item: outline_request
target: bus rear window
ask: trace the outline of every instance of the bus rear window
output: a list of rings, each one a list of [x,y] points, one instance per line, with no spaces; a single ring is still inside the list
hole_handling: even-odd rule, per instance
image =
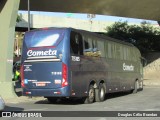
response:
[[[25,38],[25,42],[28,48],[34,47],[38,47],[53,46],[57,46],[57,45],[63,38],[64,34],[64,30],[44,30],[40,31],[35,31],[26,33]]]

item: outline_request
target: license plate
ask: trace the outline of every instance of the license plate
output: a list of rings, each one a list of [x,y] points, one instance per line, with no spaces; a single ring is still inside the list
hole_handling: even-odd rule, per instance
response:
[[[36,86],[46,86],[46,83],[36,83]]]

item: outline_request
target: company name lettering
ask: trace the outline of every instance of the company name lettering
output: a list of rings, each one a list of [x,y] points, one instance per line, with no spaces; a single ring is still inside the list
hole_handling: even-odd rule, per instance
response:
[[[57,50],[50,50],[52,49],[45,51],[37,51],[29,50],[27,53],[27,54],[29,57],[34,56],[46,56],[57,55]]]
[[[126,65],[124,62],[123,65],[123,70],[126,71],[134,71],[134,67],[131,63],[131,65]]]

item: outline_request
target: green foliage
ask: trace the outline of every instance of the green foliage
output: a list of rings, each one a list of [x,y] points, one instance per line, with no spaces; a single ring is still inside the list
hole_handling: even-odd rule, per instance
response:
[[[141,53],[145,53],[151,51],[160,51],[160,28],[156,27],[154,27],[149,23],[145,22],[145,21],[140,24],[142,25],[128,25],[128,23],[127,21],[123,22],[119,21],[120,22],[116,22],[112,25],[106,28],[106,32],[107,31],[106,35],[114,38],[119,39],[123,41],[132,43],[133,44],[140,49]]]
[[[17,23],[21,21],[22,21],[21,16],[19,15],[17,15],[16,23],[17,21]]]

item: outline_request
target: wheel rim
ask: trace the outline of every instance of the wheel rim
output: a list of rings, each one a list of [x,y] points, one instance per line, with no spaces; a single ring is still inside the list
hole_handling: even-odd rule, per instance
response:
[[[136,85],[137,89],[139,89],[139,82],[137,80]]]
[[[102,87],[100,90],[100,99],[103,99],[104,97],[104,89]]]
[[[94,101],[94,90],[92,89],[90,89],[89,94],[89,101],[92,102]]]

